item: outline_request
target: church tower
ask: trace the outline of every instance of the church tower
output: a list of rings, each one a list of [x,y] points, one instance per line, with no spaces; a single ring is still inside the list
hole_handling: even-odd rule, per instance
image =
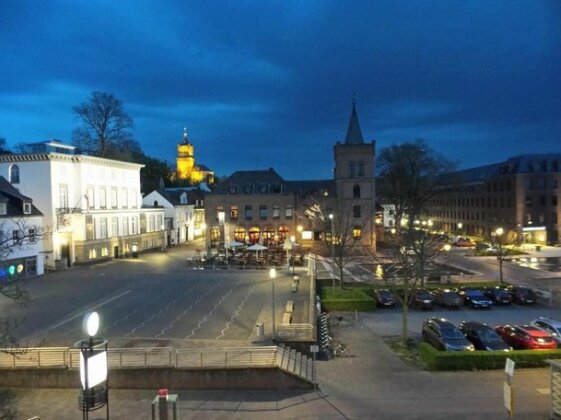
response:
[[[177,147],[177,155],[176,164],[177,178],[183,180],[191,180],[193,170],[195,161],[194,154],[194,145],[189,142],[186,128],[184,128],[183,139],[181,143]]]
[[[351,225],[354,236],[359,240],[361,244],[375,250],[376,243],[375,230],[375,140],[365,144],[361,131],[355,103],[353,98],[351,115],[344,143],[337,142],[334,148],[335,168],[334,173],[338,207],[335,211],[343,213],[341,217],[349,218],[345,223]]]

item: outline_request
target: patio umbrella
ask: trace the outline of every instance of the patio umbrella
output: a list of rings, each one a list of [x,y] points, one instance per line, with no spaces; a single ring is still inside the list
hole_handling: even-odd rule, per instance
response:
[[[244,244],[234,240],[235,241],[230,242],[229,247],[232,248],[234,256],[235,258],[236,252],[236,248],[244,245]]]
[[[259,244],[254,244],[247,248],[247,250],[252,251],[256,251],[257,253],[257,257],[259,257],[259,251],[262,251],[268,249],[267,247]]]

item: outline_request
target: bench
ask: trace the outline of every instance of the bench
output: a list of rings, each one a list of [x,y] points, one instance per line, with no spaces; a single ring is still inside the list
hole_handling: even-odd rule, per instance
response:
[[[292,283],[291,292],[295,293],[296,292],[298,291],[298,286],[299,282],[297,281],[293,281]]]
[[[282,323],[283,324],[291,324],[292,318],[292,313],[290,312],[285,312],[283,316]]]
[[[285,312],[292,313],[294,309],[294,301],[292,300],[288,300],[286,304],[286,307]]]

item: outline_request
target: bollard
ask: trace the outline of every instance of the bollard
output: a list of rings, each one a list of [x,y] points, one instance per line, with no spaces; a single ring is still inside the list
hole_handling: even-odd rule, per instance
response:
[[[159,420],[168,420],[168,409],[167,404],[168,390],[167,388],[163,388],[158,390],[158,404]]]

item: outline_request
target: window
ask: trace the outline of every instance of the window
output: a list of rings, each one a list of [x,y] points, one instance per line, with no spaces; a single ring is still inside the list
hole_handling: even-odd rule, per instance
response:
[[[131,216],[131,234],[133,235],[137,234],[137,219],[134,215],[132,218]]]
[[[100,208],[102,209],[106,209],[107,203],[107,191],[105,187],[101,187],[100,190],[100,196],[99,194],[100,202]]]
[[[128,191],[127,189],[123,189],[122,192],[123,201],[122,202],[122,208],[128,208]]]
[[[3,202],[0,202],[0,215],[6,215],[7,213],[7,203]]]
[[[28,235],[29,241],[30,243],[34,243],[37,242],[37,233],[35,228],[28,228]]]
[[[59,185],[59,207],[63,209],[68,209],[68,186],[66,185]]]
[[[180,204],[187,204],[188,200],[187,202],[187,195],[184,191],[180,196]]]
[[[137,208],[138,204],[138,203],[136,191],[137,190],[131,189],[129,195],[132,206],[132,208]]]
[[[532,205],[532,197],[530,196],[526,196],[525,198],[525,202],[526,206],[531,207]]]
[[[19,230],[13,230],[12,233],[12,239],[14,243],[15,244],[19,244],[22,242],[23,238],[23,231]]]
[[[360,177],[364,177],[364,162],[360,161],[359,160],[357,167],[357,176]]]
[[[129,234],[129,221],[127,216],[124,216],[123,218],[122,225],[123,229],[122,230],[123,236],[128,236]]]
[[[230,185],[229,188],[229,194],[237,194],[238,192],[238,186],[236,185]]]
[[[253,192],[253,185],[252,185],[249,184],[244,186],[244,193],[247,194],[252,194]]]
[[[218,241],[220,237],[220,233],[219,228],[215,227],[214,227],[210,229],[210,238],[212,242],[214,242]]]
[[[19,166],[14,164],[14,165],[11,166],[9,170],[9,177],[10,183],[15,184],[21,183],[20,182],[20,175]]]
[[[118,201],[117,188],[111,188],[111,208],[113,209],[117,209],[118,207]]]
[[[553,206],[557,206],[557,196],[551,196],[551,205]]]
[[[252,206],[250,205],[245,205],[245,209],[244,214],[245,220],[252,220]]]
[[[87,190],[86,196],[87,204],[87,208],[89,209],[93,209],[95,208],[94,195],[94,188],[92,187],[88,187]]]
[[[244,228],[239,227],[235,229],[234,234],[234,239],[239,242],[244,243],[246,238],[246,232]]]
[[[361,227],[359,226],[354,226],[353,229],[353,239],[357,240],[361,239]]]
[[[100,225],[100,233],[99,237],[100,239],[104,239],[108,237],[108,233],[107,229],[108,229],[107,223],[107,219],[106,217],[102,217],[99,219]]]
[[[276,205],[273,205],[272,208],[272,218],[275,219],[279,219],[280,217],[280,206]]]
[[[285,208],[285,218],[288,219],[292,219],[293,217],[293,206],[291,205],[287,205]]]
[[[268,212],[267,205],[260,205],[259,208],[259,216],[261,220],[266,220],[268,217]]]
[[[282,193],[282,185],[277,183],[278,184],[273,184],[270,189],[273,194],[278,194]]]
[[[156,220],[155,215],[153,215],[153,214],[149,216],[149,232],[153,232],[156,231],[155,218]]]
[[[361,198],[361,190],[359,185],[354,185],[353,190],[353,198],[358,199],[356,198]]]
[[[266,184],[262,184],[261,186],[260,184],[259,190],[261,194],[267,194],[268,192],[268,185]]]
[[[93,216],[89,215],[86,215],[85,219],[86,239],[87,240],[94,240],[95,238],[95,226]]]
[[[239,216],[238,206],[233,205],[231,206],[230,207],[230,220],[235,221],[237,221]]]
[[[112,217],[112,224],[111,233],[113,237],[115,237],[119,236],[118,225],[118,217]]]
[[[349,176],[350,178],[354,178],[356,175],[355,170],[356,170],[355,166],[355,162],[349,162],[348,167]]]
[[[31,214],[31,203],[28,202],[24,202],[23,205],[23,213],[26,214]]]
[[[360,205],[357,205],[353,206],[353,217],[356,218],[360,218],[361,216],[361,207]]]

